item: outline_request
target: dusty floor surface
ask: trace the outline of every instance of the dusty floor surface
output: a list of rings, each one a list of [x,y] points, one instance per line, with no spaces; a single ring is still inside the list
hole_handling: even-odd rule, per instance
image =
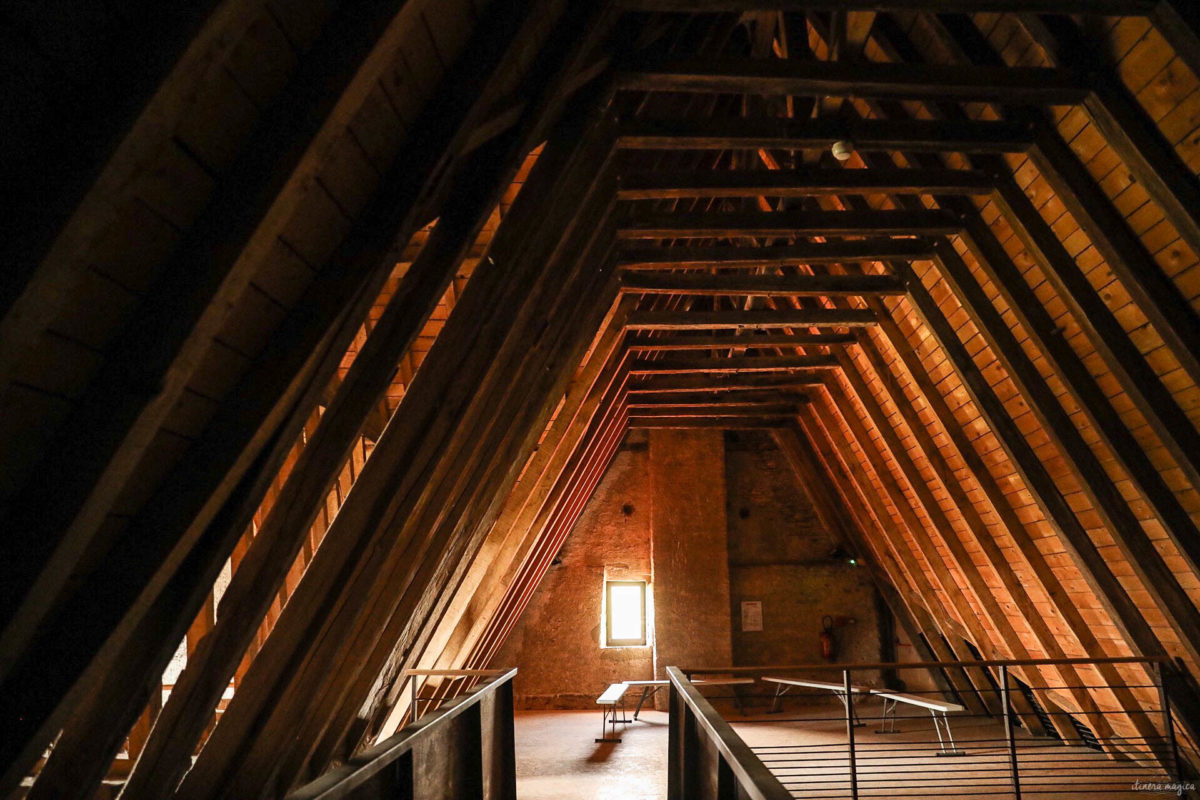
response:
[[[650,710],[641,712],[638,722],[618,727],[623,742],[615,744],[599,744],[592,741],[599,735],[601,714],[598,710],[517,712],[515,725],[518,798],[522,800],[662,800],[666,799],[667,755],[667,713]]]
[[[516,713],[517,790],[520,800],[665,800],[668,732],[666,712],[643,711],[638,722],[618,728],[623,741],[616,744],[595,744],[600,727],[599,711],[543,711]],[[951,758],[936,757],[939,748],[929,716],[901,716],[896,735],[882,736],[875,733],[878,721],[867,713],[856,734],[859,750],[860,797],[881,799],[899,796],[952,798],[1011,797],[1009,763],[1001,726],[993,720],[958,718],[954,723],[956,745],[963,755]],[[810,711],[791,710],[780,715],[724,713],[734,728],[795,796],[804,800],[848,796],[845,724],[829,717],[831,710]],[[1019,733],[1018,749],[1024,791],[1039,798],[1086,798],[1090,800],[1147,797],[1146,793],[1130,791],[1137,780],[1162,780],[1160,772],[1080,747],[1069,747]]]
[[[1002,725],[996,720],[956,716],[952,722],[956,756],[940,757],[940,746],[929,715],[903,713],[897,721],[897,734],[879,735],[878,705],[871,703],[863,711],[864,726],[856,729],[859,798],[930,797],[951,798],[1012,797],[1009,755]],[[741,737],[795,797],[807,800],[849,796],[846,722],[836,718],[841,709],[789,710],[778,715],[726,716]],[[1017,753],[1023,794],[1047,800],[1082,798],[1089,800],[1148,797],[1135,783],[1169,781],[1158,767],[1110,757],[1085,747],[1065,745],[1045,737],[1034,737],[1017,731]],[[1132,750],[1145,753],[1145,744],[1125,743]]]

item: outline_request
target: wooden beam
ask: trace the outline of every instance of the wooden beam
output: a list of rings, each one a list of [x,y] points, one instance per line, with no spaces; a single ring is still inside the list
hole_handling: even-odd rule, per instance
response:
[[[914,388],[925,401],[960,458],[986,497],[986,506],[997,516],[1047,600],[1068,625],[1068,632],[1078,643],[1083,652],[1098,658],[1106,653],[1078,608],[1071,600],[1054,567],[1050,565],[982,459],[965,431],[952,414],[943,396],[930,377],[922,360],[913,350],[897,324],[888,318],[880,329],[912,379]],[[861,341],[862,352],[893,399],[907,396],[874,341]],[[1085,722],[1101,736],[1111,736],[1110,724],[1087,694],[1075,698]],[[926,429],[911,403],[906,401],[897,405],[909,421],[910,427],[929,445],[938,432]],[[933,465],[945,475],[955,474],[936,446],[925,449]],[[1123,682],[1116,670],[1110,666],[1099,669],[1112,686],[1119,687]],[[1122,697],[1118,690],[1118,696],[1127,710],[1139,708],[1132,696]],[[967,496],[956,501],[961,508],[970,509],[971,498]],[[994,563],[1002,558],[1007,563],[1008,557],[993,553],[988,557]],[[994,537],[988,536],[988,549],[996,547]],[[955,491],[960,492],[967,487],[958,487]]]
[[[1135,645],[1142,655],[1158,656],[1166,652],[1142,613],[1120,582],[1048,472],[1043,461],[1035,452],[1009,414],[928,291],[917,281],[913,281],[909,296],[926,326],[935,336],[974,402],[986,419],[1046,518],[1059,531],[1059,538],[1072,556],[1083,575],[1127,640]]]
[[[408,349],[439,301],[523,158],[519,144],[509,139],[506,156],[487,146],[466,166],[437,225],[393,295],[392,301],[375,324],[297,461],[266,519],[261,524],[221,602],[224,612],[215,634],[191,658],[178,680],[144,754],[126,782],[126,797],[166,796],[187,766],[205,726],[272,601],[283,577],[303,543],[331,485],[337,480],[347,451],[356,440],[363,419],[370,415],[395,372],[395,366]],[[553,149],[543,154],[552,164],[562,157]],[[541,172],[530,175],[536,182]]]
[[[991,176],[978,171],[947,169],[936,170],[914,169],[833,169],[810,168],[794,170],[711,170],[687,172],[639,172],[622,176],[617,199],[628,200],[735,197],[798,197],[845,192],[926,194],[933,192],[973,195],[989,194],[992,187]]]
[[[891,552],[890,540],[879,515],[872,513],[875,507],[855,476],[843,469],[830,438],[818,439],[815,429],[810,434],[804,424],[796,428],[795,440],[814,461],[814,467],[832,489],[831,496],[839,496],[852,524],[847,527],[847,531],[858,530],[860,552],[867,553],[870,560],[878,563],[907,608],[917,629],[916,647],[923,645],[934,661],[953,661],[954,657],[943,644],[942,625],[950,620],[947,614],[936,620],[927,606],[929,602],[922,593],[922,586],[908,572],[907,565]],[[980,695],[973,686],[968,670],[945,670],[943,674],[962,704],[972,713],[981,716],[991,715],[997,699]],[[878,539],[868,534],[871,529],[879,531]]]
[[[674,334],[631,333],[626,336],[625,345],[627,349],[639,351],[676,351],[717,349],[772,348],[793,348],[801,346],[834,346],[851,344],[857,341],[857,335],[850,333],[786,333],[716,335],[678,333]]]
[[[772,372],[838,368],[838,361],[832,356],[815,355],[811,356],[739,356],[724,358],[694,357],[679,356],[667,359],[633,358],[628,365],[631,374],[644,373],[658,375],[689,373],[731,373]]]
[[[627,293],[717,296],[732,295],[793,296],[831,296],[898,295],[905,293],[902,282],[894,275],[780,275],[714,274],[683,273],[668,271],[658,272],[638,271],[623,275],[620,289]]]
[[[1098,430],[1116,437],[1110,444],[1116,454],[1145,462],[1146,456],[1132,438],[1070,346],[1060,338],[1058,329],[988,227],[958,199],[946,197],[939,200],[962,213],[972,234],[967,244],[979,253],[981,266],[1032,337],[1057,366],[1066,384]],[[1031,253],[1039,254],[1048,266],[1043,267],[1049,277],[1077,275],[1072,286],[1058,286],[1059,293],[1069,304],[1085,301],[1095,293],[1026,196],[1015,185],[1005,163],[988,156],[972,157],[972,162],[997,176],[999,206],[1012,222]],[[960,58],[982,58],[991,63],[1002,63],[989,44],[968,19],[951,15],[938,15],[933,24],[949,47],[957,49]],[[1059,597],[1054,588],[1059,585],[1056,573],[1044,565],[1040,550],[1028,542],[1024,529],[1014,520],[1006,522],[1019,547],[1036,570],[1053,603]],[[920,57],[903,32],[890,18],[882,19],[880,44],[894,57],[913,59]],[[1104,652],[1073,604],[1059,609],[1086,652],[1096,657]],[[1147,496],[1155,506],[1178,504],[1173,494],[1163,486],[1160,475],[1152,468],[1140,472],[1150,485]],[[1119,693],[1119,699],[1132,721],[1142,732],[1153,731],[1135,698]],[[1076,311],[1082,324],[1103,324],[1110,314],[1097,297],[1092,307]],[[951,104],[937,104],[936,110],[956,120],[962,116],[961,110]],[[1013,511],[1000,497],[993,501],[1002,517]],[[1141,364],[1139,352],[1125,353],[1125,359]],[[998,496],[1000,492],[983,480],[984,491]],[[1106,675],[1115,686],[1121,682],[1113,675]],[[1171,514],[1162,519],[1170,530]],[[1047,141],[1051,146],[1056,138],[1065,150],[1057,134]]]
[[[31,612],[5,634],[4,656],[21,655],[5,679],[23,685],[38,682],[42,691],[3,692],[4,718],[11,719],[0,757],[6,772],[0,786],[24,776],[92,685],[112,686],[89,723],[97,726],[73,739],[88,751],[86,759],[64,744],[55,760],[72,792],[83,794],[98,780],[120,741],[111,737],[136,710],[136,693],[158,677],[177,640],[172,616],[187,620],[194,616],[233,545],[222,533],[235,529],[243,511],[256,505],[255,493],[266,489],[261,475],[295,439],[279,445],[281,425],[296,405],[316,401],[306,393],[326,351],[345,332],[342,348],[353,336],[358,320],[337,328],[356,297],[376,291],[395,263],[394,240],[407,241],[425,211],[440,201],[455,170],[437,169],[471,128],[489,95],[482,93],[430,109],[420,126],[422,137],[367,209],[366,215],[322,271],[316,283],[285,320],[250,373],[193,448],[113,546],[114,558],[91,552],[95,562],[44,620]],[[234,264],[265,203],[274,199],[235,181],[226,200],[214,199],[212,217],[197,225],[179,256],[180,264],[203,273],[188,277],[189,292],[175,285],[162,288],[175,298],[136,321],[94,390],[103,394],[105,385],[119,385],[110,397],[80,400],[78,424],[85,430],[67,451],[54,452],[73,473],[71,493],[104,471],[103,483],[132,466],[125,447],[144,447],[151,437],[132,432],[158,424],[199,359],[194,349],[208,346],[229,305],[219,299],[248,277]],[[270,125],[260,126],[261,135],[231,170],[283,178],[273,170],[291,170],[279,155],[290,135],[306,143],[339,94],[338,83],[351,80],[392,15],[356,17],[316,44],[281,101]],[[119,488],[93,486],[86,512],[70,521],[69,540],[46,533],[47,541],[23,549],[22,562],[5,554],[4,567],[24,572],[23,583],[39,572],[28,563],[57,543],[53,575],[45,572],[45,590],[29,603],[45,607],[54,583],[70,573],[69,554],[81,554],[96,516],[107,510],[95,492]],[[497,27],[491,43],[470,51],[446,76],[487,76],[512,45],[511,37]],[[38,531],[57,530],[74,511],[64,483],[56,492],[22,498],[21,517],[44,499],[56,510],[39,518]],[[149,377],[161,370],[172,376],[166,388]],[[147,332],[163,324],[161,341]],[[49,787],[55,769],[42,771]],[[23,652],[18,641],[35,636]],[[87,449],[87,465],[74,459]],[[131,650],[138,659],[118,657]],[[111,411],[114,419],[93,418]]]
[[[757,247],[720,246],[704,247],[683,246],[661,247],[627,247],[622,249],[619,263],[623,270],[644,269],[656,269],[664,267],[751,267],[886,260],[924,260],[932,257],[932,241],[922,238],[889,238],[885,239],[840,240]]]
[[[768,389],[778,391],[798,389],[803,390],[823,383],[819,375],[815,372],[807,375],[795,373],[708,374],[694,375],[664,375],[642,374],[628,384],[626,390],[629,395],[701,391],[710,392],[735,393]]]
[[[451,512],[456,478],[477,478],[478,459],[499,457],[510,451],[489,433],[487,449],[475,435],[482,403],[493,423],[510,422],[514,437],[526,431],[510,414],[515,408],[541,414],[545,402],[520,395],[516,407],[492,394],[502,380],[507,392],[537,392],[543,380],[558,380],[559,370],[543,369],[536,379],[515,380],[509,357],[518,352],[530,355],[530,365],[541,366],[557,344],[570,345],[568,336],[532,337],[553,310],[555,327],[562,317],[552,291],[594,292],[605,271],[562,263],[574,248],[611,230],[602,224],[606,209],[595,199],[616,183],[596,179],[608,157],[607,132],[601,127],[587,133],[554,192],[535,197],[521,193],[493,242],[494,259],[481,262],[401,404],[400,423],[388,426],[297,589],[213,734],[178,790],[180,799],[224,793],[236,796],[275,794],[290,782],[330,722],[329,679],[346,692],[367,664],[370,647],[362,635],[379,641],[410,580],[431,599],[441,593],[429,571],[442,561],[428,550],[435,529],[424,512]],[[456,531],[445,531],[444,544],[466,545]],[[587,231],[572,222],[583,207],[589,214]],[[475,516],[463,509],[447,519],[464,523]],[[381,536],[393,543],[384,549],[371,546]],[[511,226],[514,219],[531,219],[537,224]],[[381,579],[391,590],[375,593]],[[532,229],[532,241],[515,233]],[[592,275],[586,282],[578,276],[582,269]],[[525,463],[519,452],[510,454],[516,462]],[[492,485],[490,477],[476,486]],[[395,646],[397,634],[385,646]]]
[[[1028,123],[1005,121],[948,122],[924,120],[858,120],[850,122],[837,118],[825,118],[800,120],[779,118],[738,118],[696,120],[632,119],[623,121],[619,127],[618,146],[623,149],[685,150],[772,149],[794,150],[807,148],[824,149],[839,141],[851,141],[860,150],[904,150],[942,152],[983,152],[1022,153],[1032,144],[1033,132]]]
[[[818,326],[864,326],[873,324],[877,321],[872,311],[861,309],[799,309],[732,311],[634,311],[625,325],[628,329],[649,330],[662,330],[771,329]]]
[[[980,165],[1002,177],[997,182],[999,207],[1020,224],[1015,228],[1029,252],[1038,256],[1044,272],[1128,394],[1195,487],[1200,487],[1200,435],[1097,291],[1002,164],[983,161]],[[1042,123],[1030,157],[1162,339],[1194,381],[1200,382],[1200,317],[1164,272],[1054,127]],[[1145,456],[1107,403],[1098,403],[1103,418],[1094,422],[1109,440],[1132,476],[1150,475],[1150,483],[1163,483]],[[970,20],[954,15],[939,15],[936,20],[963,57],[1000,59]],[[1088,372],[1079,365],[1072,350],[1053,333],[1056,326],[1050,323],[1045,346],[1063,353],[1061,370],[1079,372],[1077,398],[1103,397]],[[1170,490],[1161,485],[1143,489],[1153,504],[1178,520],[1186,518]],[[1188,522],[1189,533],[1174,538],[1195,542],[1200,536]],[[1200,550],[1191,558],[1193,565],[1200,564]],[[1171,495],[1164,505],[1153,498]],[[1004,290],[1007,279],[997,283]]]
[[[686,417],[657,417],[629,416],[627,424],[630,429],[714,429],[737,430],[770,429],[784,427],[792,422],[794,418],[786,416],[774,417],[742,416],[698,418]]]
[[[1086,97],[1085,108],[1104,139],[1156,203],[1193,252],[1200,252],[1200,182],[1112,67],[1101,59],[1099,49],[1068,16],[1029,16],[1020,18],[1028,31],[1053,61],[1080,65],[1096,75],[1092,92]]]
[[[894,489],[886,483],[891,473],[880,473],[877,468],[882,463],[871,442],[863,441],[839,425],[827,423],[823,414],[818,414],[815,402],[812,408],[803,408],[799,418],[807,434],[824,457],[840,462],[840,467],[850,476],[862,500],[862,509],[876,520],[875,526],[884,545],[880,552],[888,552],[908,576],[914,591],[939,636],[963,630],[974,636],[981,630],[979,621],[954,582],[940,592],[934,582],[938,577],[933,559],[941,557],[937,553],[918,550],[904,535],[915,518],[907,504],[896,507]],[[978,692],[971,689],[981,706],[993,711],[998,708],[998,700],[988,692]],[[861,462],[851,446],[857,441],[864,458]],[[954,603],[947,608],[947,599],[957,594],[962,604]],[[889,504],[896,508],[901,518],[896,520],[888,509]],[[879,489],[871,479],[868,468],[876,473]],[[971,681],[967,671],[963,670],[964,680]],[[990,640],[984,644],[994,653]],[[928,571],[922,562],[930,565]]]
[[[982,548],[989,564],[1042,650],[1051,658],[1066,658],[1056,634],[1050,630],[1024,583],[1012,569],[1009,556],[1002,552],[959,478],[950,467],[908,397],[890,380],[891,372],[879,372],[880,365],[875,365],[877,379],[886,399],[896,408],[917,445],[919,455],[928,463],[966,525],[972,548]],[[882,404],[876,400],[868,383],[870,376],[861,374],[853,360],[843,354],[843,374],[850,383],[916,494],[935,521],[935,529],[951,554],[957,566],[985,607],[994,591],[984,580],[982,573],[939,505],[937,499],[901,440],[902,432],[895,429]],[[1072,668],[1052,671],[1052,682],[1066,684],[1081,709],[1096,710],[1079,677]],[[1001,612],[1003,619],[993,624],[1016,640],[1014,651],[1027,650],[1022,637],[1008,621],[1007,614],[997,606],[990,613]],[[1035,670],[1025,670],[1026,682],[1044,695],[1047,681]],[[1065,742],[1076,736],[1071,725],[1060,717],[1050,720]],[[1111,736],[1111,729],[1106,723],[1097,733]]]
[[[629,409],[666,406],[677,407],[689,407],[709,409],[729,407],[743,407],[749,404],[759,405],[777,403],[784,403],[794,407],[797,403],[808,402],[807,396],[783,391],[765,391],[764,390],[739,392],[703,391],[681,392],[628,392],[626,402]]]
[[[1200,75],[1200,12],[1195,3],[1184,0],[1157,0],[1151,17],[1156,28],[1169,42],[1177,57],[1184,61],[1195,75]]]
[[[84,8],[75,21],[89,31],[84,39],[74,40],[76,25],[68,25],[48,6],[37,4],[16,14],[7,42],[15,60],[39,65],[26,71],[7,94],[12,123],[6,130],[6,194],[9,198],[0,261],[6,265],[0,277],[0,387],[6,387],[17,351],[30,347],[88,274],[76,265],[82,242],[92,243],[105,222],[117,216],[116,202],[128,199],[130,189],[145,172],[148,159],[161,152],[190,103],[210,74],[202,65],[224,64],[243,38],[235,33],[246,29],[260,10],[245,6],[214,19],[215,0],[181,6],[154,5],[130,16]],[[60,35],[65,48],[55,53]]]
[[[674,418],[695,418],[764,417],[787,416],[796,414],[798,403],[771,402],[767,403],[717,404],[708,405],[631,402],[627,405],[630,416],[645,418],[663,417]]]
[[[1090,88],[1081,74],[1073,70],[1023,67],[998,68],[931,65],[825,62],[776,59],[751,60],[711,58],[649,58],[623,65],[615,78],[618,89],[654,92],[741,93],[757,95],[808,95],[870,97],[904,99],[952,99],[962,101],[985,101],[1059,105],[1076,105],[1086,98]]]
[[[618,7],[631,11],[677,13],[741,13],[759,10],[789,12],[878,11],[908,11],[928,13],[949,10],[964,13],[1036,13],[1091,14],[1105,16],[1146,16],[1156,12],[1155,0],[954,0],[950,2],[943,0],[625,0],[617,0]]]
[[[1166,275],[1126,220],[1116,209],[1055,128],[1046,125],[1042,127],[1030,155],[1042,175],[1097,249],[1177,360],[1195,382],[1200,385],[1200,318],[1172,280]]]
[[[940,244],[944,254],[937,263],[972,318],[1025,396],[1044,430],[1072,466],[1089,501],[1106,524],[1127,560],[1194,659],[1200,651],[1190,646],[1200,634],[1200,614],[1144,530],[1132,508],[993,307],[952,248]],[[966,242],[1012,308],[1057,367],[1071,393],[1148,500],[1194,574],[1200,561],[1195,524],[1070,346],[1059,336],[1057,328],[987,225],[962,208],[967,224]],[[1200,449],[1200,437],[1145,361],[1052,230],[1011,177],[998,175],[1003,164],[990,167],[997,172],[998,200],[1029,252],[1037,256],[1046,274],[1094,342],[1132,399],[1156,398],[1158,404],[1140,407],[1150,422],[1159,421],[1158,432],[1191,478],[1197,454],[1187,451],[1186,442]],[[1175,425],[1162,425],[1162,421],[1175,407]]]
[[[809,498],[827,530],[833,531],[850,550],[860,554],[859,562],[869,570],[893,615],[908,636],[920,659],[939,660],[925,638],[918,620],[925,610],[909,591],[901,570],[869,537],[866,527],[848,501],[831,468],[825,465],[801,425],[774,432],[776,442],[792,469],[802,490]],[[959,699],[972,714],[986,714],[987,710],[967,688],[963,678],[957,671],[930,670],[930,676],[946,697]]]
[[[969,269],[949,246],[939,260],[943,275],[1012,378],[1021,389],[1043,430],[1056,445],[1079,478],[1081,487],[1130,564],[1193,658],[1200,659],[1200,615],[1143,529],[1126,500],[1107,472],[1000,316],[970,275]]]
[[[962,223],[954,216],[940,210],[908,211],[883,210],[854,212],[820,211],[662,213],[632,215],[625,218],[617,235],[623,239],[717,238],[811,235],[829,236],[894,234],[907,235],[943,235],[957,233]]]

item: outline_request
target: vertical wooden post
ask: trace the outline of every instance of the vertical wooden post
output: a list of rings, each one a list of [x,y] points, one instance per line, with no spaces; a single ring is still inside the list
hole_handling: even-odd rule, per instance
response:
[[[488,800],[516,800],[515,730],[514,711],[514,689],[512,681],[507,681],[496,690],[493,701],[490,740],[491,763],[486,768],[488,772],[486,784]]]
[[[668,800],[684,800],[683,783],[685,751],[683,718],[687,711],[676,687],[672,684],[669,688],[668,774]]]
[[[1175,734],[1168,683],[1171,669],[1169,665],[1159,662],[1156,666],[1156,674],[1158,686],[1164,738],[1164,745],[1168,750],[1166,754],[1158,758],[1159,762],[1168,766],[1168,777],[1174,780],[1180,780],[1178,748]]]

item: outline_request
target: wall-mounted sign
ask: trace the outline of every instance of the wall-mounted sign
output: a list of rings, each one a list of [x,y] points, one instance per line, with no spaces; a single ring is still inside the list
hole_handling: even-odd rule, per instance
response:
[[[741,628],[743,632],[763,631],[763,626],[762,605],[762,601],[742,601],[741,606]]]

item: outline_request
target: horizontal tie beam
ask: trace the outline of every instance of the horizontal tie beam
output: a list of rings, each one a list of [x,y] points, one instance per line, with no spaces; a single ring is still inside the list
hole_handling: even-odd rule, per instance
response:
[[[795,415],[770,417],[718,416],[702,418],[688,417],[652,417],[630,415],[627,427],[637,429],[710,429],[743,430],[785,428],[795,424]]]
[[[847,211],[721,212],[640,214],[627,217],[620,225],[618,236],[624,239],[713,238],[808,235],[837,236],[842,235],[899,234],[951,235],[961,231],[962,222],[952,213],[939,209],[918,211],[896,210]]]
[[[960,65],[816,61],[781,59],[664,58],[652,57],[632,61],[617,73],[616,84],[619,89],[642,91],[853,97],[903,99],[925,99],[997,102],[1015,105],[1076,105],[1082,103],[1091,92],[1082,72],[1065,68],[968,66]]]
[[[879,151],[1019,153],[1029,150],[1033,143],[1035,131],[1030,123],[1009,121],[879,120],[848,121],[835,118],[806,119],[758,118],[683,120],[636,119],[623,121],[618,128],[617,146],[623,149],[681,150],[772,149],[825,149],[840,141],[850,141],[857,149]]]
[[[724,170],[635,173],[622,176],[618,188],[618,200],[738,197],[792,197],[844,193],[917,194],[951,194],[982,195],[992,192],[994,182],[989,175],[976,170],[876,169],[834,169],[779,170]]]
[[[793,416],[798,413],[797,403],[774,403],[713,406],[680,405],[629,403],[629,414],[641,417],[679,417],[704,418],[741,416],[746,417]]]
[[[771,333],[755,335],[729,335],[662,334],[632,333],[627,336],[625,342],[627,349],[642,351],[678,351],[720,349],[771,348],[787,348],[803,346],[835,346],[852,344],[858,339],[853,333]]]
[[[822,385],[824,381],[819,372],[765,372],[759,373],[725,374],[664,374],[660,375],[644,374],[633,377],[626,387],[628,395],[672,393],[688,393],[699,391],[710,393],[726,393],[735,395],[766,390],[776,391],[803,390]]]
[[[739,408],[783,403],[793,405],[810,402],[806,395],[781,390],[773,391],[759,390],[740,392],[717,392],[711,391],[689,392],[644,392],[630,393],[627,398],[629,408],[688,407],[704,409]]]
[[[642,357],[633,359],[629,367],[630,374],[660,374],[774,372],[800,370],[839,369],[839,362],[834,356],[812,355],[808,356],[774,356],[752,357],[678,357],[652,360]]]
[[[763,329],[820,326],[845,326],[858,327],[876,324],[877,320],[874,312],[868,309],[799,308],[795,309],[723,311],[634,311],[627,320],[625,328],[639,330],[670,330]]]
[[[893,275],[795,275],[701,274],[664,271],[660,272],[632,272],[623,276],[620,289],[625,292],[648,294],[725,295],[805,296],[857,296],[861,295],[896,296],[906,294],[901,278]]]
[[[923,238],[874,238],[861,240],[815,242],[759,247],[716,246],[626,247],[619,252],[619,264],[623,270],[656,269],[666,267],[733,267],[790,266],[809,264],[926,260],[933,257],[934,248],[931,240]]]

